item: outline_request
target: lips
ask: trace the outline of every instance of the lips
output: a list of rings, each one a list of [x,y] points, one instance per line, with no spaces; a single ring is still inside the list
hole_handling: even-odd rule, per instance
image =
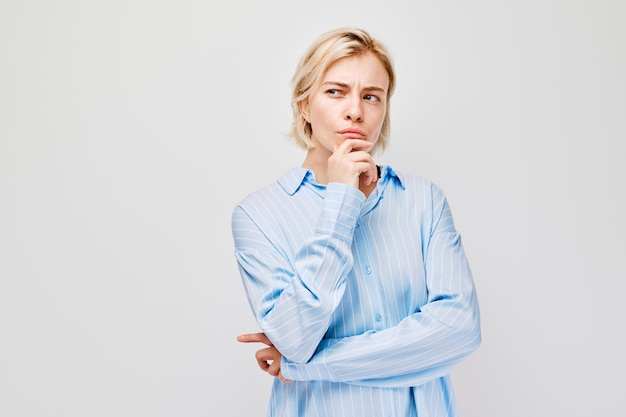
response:
[[[362,138],[366,136],[365,134],[366,133],[361,130],[357,128],[348,128],[341,130],[339,133],[344,136],[350,138]]]

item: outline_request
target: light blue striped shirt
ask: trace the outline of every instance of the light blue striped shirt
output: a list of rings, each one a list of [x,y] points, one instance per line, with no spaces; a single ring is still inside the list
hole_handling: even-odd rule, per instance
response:
[[[293,168],[275,183],[250,194],[233,210],[232,227],[236,257],[250,306],[260,327],[283,355],[281,367],[284,376],[295,382],[287,383],[274,379],[267,416],[294,417],[369,417],[441,417],[457,416],[457,411],[449,374],[453,367],[480,345],[480,324],[478,304],[471,272],[444,193],[435,185],[422,177],[403,175],[384,165],[375,190],[367,197],[353,186],[337,183],[317,184],[313,172],[300,167]]]

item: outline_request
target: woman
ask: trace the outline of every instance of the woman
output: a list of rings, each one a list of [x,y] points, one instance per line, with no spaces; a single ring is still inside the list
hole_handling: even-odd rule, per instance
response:
[[[452,368],[476,349],[480,342],[479,310],[471,273],[443,191],[423,177],[403,174],[375,163],[373,155],[384,148],[390,133],[389,102],[395,87],[395,73],[389,54],[383,45],[361,29],[341,28],[320,35],[303,57],[293,78],[293,127],[290,135],[307,151],[303,163],[283,175],[277,182],[250,194],[234,208],[232,220],[235,253],[249,303],[262,332],[238,336],[238,341],[266,343],[256,354],[259,366],[275,377],[267,416],[455,416],[456,407],[449,375]]]

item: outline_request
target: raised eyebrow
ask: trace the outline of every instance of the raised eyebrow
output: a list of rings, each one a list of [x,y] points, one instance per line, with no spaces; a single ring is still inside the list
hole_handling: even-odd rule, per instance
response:
[[[379,92],[383,94],[386,92],[385,89],[381,88],[382,87],[370,86],[372,87],[367,87],[363,89],[364,91],[373,92]]]
[[[333,86],[340,87],[346,89],[350,86],[346,83],[344,83],[333,81],[326,81],[321,84],[324,86]]]
[[[340,87],[345,89],[349,89],[350,85],[349,84],[336,81],[326,81],[321,84],[324,86],[335,86]],[[379,92],[384,94],[387,92],[384,88],[376,86],[371,86],[363,88],[363,91],[372,92]]]

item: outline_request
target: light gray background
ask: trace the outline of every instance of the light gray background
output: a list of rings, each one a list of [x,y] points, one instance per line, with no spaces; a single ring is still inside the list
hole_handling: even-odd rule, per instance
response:
[[[473,269],[482,309],[483,346],[452,372],[461,413],[464,417],[618,415],[623,409],[625,361],[623,294],[625,269],[626,43],[626,7],[623,1],[428,1],[290,2],[138,1],[0,1],[0,416],[264,416],[271,378],[255,368],[254,347],[237,344],[235,335],[256,330],[234,262],[229,213],[240,198],[301,162],[305,154],[282,137],[290,122],[289,81],[300,55],[320,32],[346,23],[364,27],[387,44],[396,60],[399,87],[392,101],[392,142],[379,162],[432,179],[446,190]]]

